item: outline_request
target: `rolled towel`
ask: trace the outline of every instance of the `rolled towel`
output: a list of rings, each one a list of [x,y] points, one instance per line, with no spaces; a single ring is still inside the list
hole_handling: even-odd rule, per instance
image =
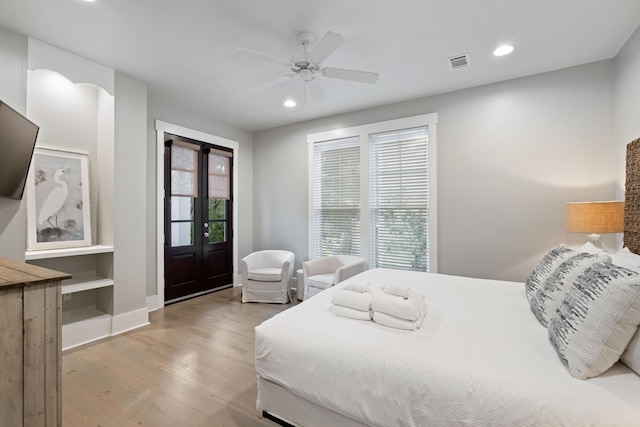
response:
[[[403,285],[392,284],[390,285],[386,285],[384,288],[384,292],[391,295],[399,296],[404,298],[408,298],[410,290],[411,289],[407,286]]]
[[[418,294],[411,290],[410,289],[407,299],[415,304],[419,312],[422,319],[426,316],[428,305],[425,300],[425,296]]]
[[[376,283],[376,284],[364,282],[346,282],[343,289],[352,291],[357,292],[377,292],[382,291],[383,287],[382,285]]]
[[[426,309],[427,307],[423,297],[415,294],[406,299],[401,297],[380,292],[381,293],[373,293],[372,306],[372,311],[391,315],[398,318],[410,321],[422,320],[426,314]]]
[[[362,311],[370,311],[373,295],[368,292],[359,292],[343,289],[341,290],[337,290],[334,294],[331,302],[335,305],[346,307]]]
[[[422,324],[423,320],[422,318],[414,321],[407,320],[398,318],[394,316],[385,313],[373,311],[373,321],[381,325],[392,328],[406,330],[410,330],[414,331],[420,328]]]
[[[371,311],[363,311],[350,308],[338,305],[331,305],[330,310],[333,314],[343,317],[358,320],[367,320],[367,321],[372,319],[372,315]]]
[[[365,282],[347,282],[344,287],[345,291],[346,290],[357,292],[365,292],[367,291],[369,287],[369,283]]]

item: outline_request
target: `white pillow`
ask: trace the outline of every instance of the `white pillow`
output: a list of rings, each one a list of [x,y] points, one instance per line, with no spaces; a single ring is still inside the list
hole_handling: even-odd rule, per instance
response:
[[[560,244],[550,250],[544,255],[530,274],[526,281],[525,291],[527,299],[530,303],[536,292],[560,264],[570,257],[578,254],[578,252],[574,251],[562,244]]]
[[[640,255],[632,253],[627,247],[623,248],[615,254],[611,255],[613,264],[619,265],[633,270],[640,271]]]
[[[581,379],[597,376],[609,369],[618,359],[637,330],[640,323],[640,273],[620,266],[596,262],[574,281],[548,325],[549,336],[552,344],[563,362],[568,368],[572,376]]]
[[[639,328],[623,353],[620,358],[622,362],[639,375],[640,375],[640,330]]]
[[[578,252],[581,252],[591,254],[596,254],[602,253],[606,252],[602,249],[596,246],[592,243],[590,242],[586,242],[585,244],[581,246],[578,250]]]
[[[619,359],[640,376],[640,328],[634,336]],[[612,256],[612,262],[615,264],[624,266],[634,270],[640,271],[640,255],[631,252],[629,248],[623,247],[621,250]]]
[[[574,281],[596,262],[611,263],[611,258],[604,253],[596,254],[590,254],[583,251],[561,263],[536,292],[530,302],[530,306],[533,313],[543,326],[547,326],[551,318],[553,318],[558,307],[562,302],[567,291]]]

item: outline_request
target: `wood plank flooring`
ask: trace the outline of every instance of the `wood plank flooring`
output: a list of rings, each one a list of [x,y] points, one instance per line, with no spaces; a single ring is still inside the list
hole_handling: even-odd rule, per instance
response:
[[[62,366],[63,410],[63,427],[112,426],[195,427],[214,426],[235,427],[276,426],[276,424],[260,417],[255,406],[257,393],[254,360],[254,326],[293,305],[240,303],[241,290],[235,287],[171,305],[150,314],[151,325],[64,353]]]

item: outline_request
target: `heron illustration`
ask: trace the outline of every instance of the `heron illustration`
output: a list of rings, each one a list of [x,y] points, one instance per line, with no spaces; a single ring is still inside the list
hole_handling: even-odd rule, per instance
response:
[[[46,220],[53,228],[57,228],[57,214],[64,205],[68,195],[68,187],[66,182],[60,178],[65,174],[65,169],[58,169],[54,174],[54,181],[56,185],[49,194],[42,205],[38,219],[38,224],[42,225]],[[51,218],[55,216],[56,225],[51,223]]]

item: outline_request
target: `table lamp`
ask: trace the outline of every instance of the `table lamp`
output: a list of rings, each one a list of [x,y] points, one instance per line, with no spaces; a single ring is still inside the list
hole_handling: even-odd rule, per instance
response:
[[[588,242],[600,247],[599,243],[600,239],[600,234],[609,233],[619,233],[624,231],[624,201],[603,201],[601,202],[570,202],[566,204],[566,228],[567,232],[588,233]]]

